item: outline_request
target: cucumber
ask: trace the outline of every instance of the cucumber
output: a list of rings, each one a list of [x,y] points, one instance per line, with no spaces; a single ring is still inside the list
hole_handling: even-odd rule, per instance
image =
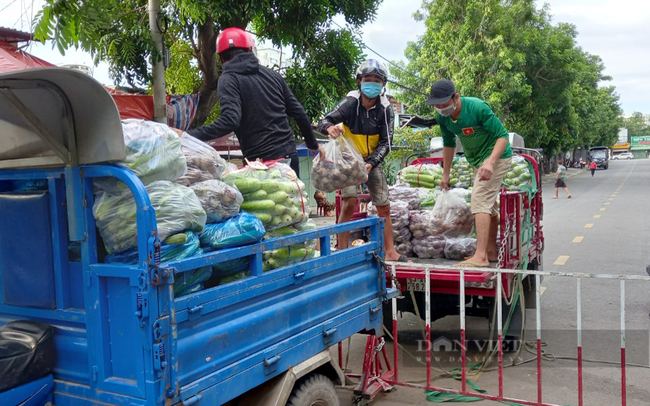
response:
[[[235,179],[234,183],[238,190],[243,194],[248,194],[256,191],[261,188],[261,183],[258,179],[250,178],[239,178]]]
[[[288,214],[292,217],[293,217],[302,212],[301,210],[294,206],[288,209],[287,214]]]
[[[164,243],[168,245],[178,245],[186,243],[188,239],[188,236],[184,233],[179,233],[170,236],[165,239]]]
[[[288,194],[286,192],[282,191],[279,191],[268,194],[267,198],[275,202],[275,203],[282,204],[288,198]]]
[[[268,193],[261,189],[245,196],[245,201],[263,200],[267,199]]]
[[[271,222],[271,226],[276,227],[283,223],[283,218],[280,216],[273,216]]]
[[[276,204],[273,210],[273,214],[276,215],[280,215],[284,213],[287,211],[287,207],[281,204]]]
[[[261,182],[261,188],[267,192],[268,193],[272,193],[277,191],[280,189],[280,185],[277,181],[273,180],[266,180]]]
[[[282,221],[280,222],[287,224],[291,224],[293,221],[293,219],[291,215],[284,213],[281,217]]]
[[[265,199],[267,200],[262,200],[246,201],[242,203],[241,208],[242,210],[254,212],[263,212],[272,210],[275,206],[275,202],[271,200]]]
[[[249,212],[256,217],[265,225],[266,225],[271,222],[273,217],[270,214],[266,213],[255,212]]]
[[[295,185],[295,183],[284,182],[279,184],[279,189],[284,192],[288,194],[294,194],[294,191],[297,191],[297,185]]]

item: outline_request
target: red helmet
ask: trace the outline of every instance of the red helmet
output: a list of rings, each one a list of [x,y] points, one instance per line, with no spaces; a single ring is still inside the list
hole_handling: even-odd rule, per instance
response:
[[[252,36],[241,28],[235,27],[231,27],[222,31],[217,38],[217,53],[221,53],[232,48],[242,48],[251,51],[254,47],[254,42]]]

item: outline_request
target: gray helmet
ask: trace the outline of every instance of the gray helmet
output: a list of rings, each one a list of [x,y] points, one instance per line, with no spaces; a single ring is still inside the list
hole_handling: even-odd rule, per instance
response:
[[[363,62],[358,68],[356,72],[356,80],[359,81],[362,77],[370,74],[374,74],[380,76],[384,82],[387,82],[388,78],[389,71],[385,64],[377,60],[373,59],[370,59]]]

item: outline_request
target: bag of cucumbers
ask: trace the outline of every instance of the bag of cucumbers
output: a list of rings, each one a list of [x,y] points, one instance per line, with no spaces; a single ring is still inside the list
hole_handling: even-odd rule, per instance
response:
[[[299,262],[314,258],[316,244],[317,240],[310,240],[305,242],[292,245],[269,251],[264,252],[263,257],[264,261],[263,268],[264,272],[274,269],[290,265]],[[309,220],[305,222],[297,225],[280,228],[266,234],[265,240],[275,238],[296,234],[302,232],[316,229],[317,227],[313,220]]]
[[[310,213],[309,199],[303,182],[298,178],[293,170],[288,165],[278,162],[263,163],[259,161],[255,161],[242,168],[230,171],[224,175],[224,182],[229,185],[234,186],[239,190],[243,197],[241,209],[252,214],[261,220],[266,230],[270,231],[307,221]]]

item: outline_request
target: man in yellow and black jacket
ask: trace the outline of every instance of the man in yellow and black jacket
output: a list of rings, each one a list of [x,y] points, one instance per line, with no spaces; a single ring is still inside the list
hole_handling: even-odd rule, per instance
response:
[[[343,136],[355,146],[364,158],[369,175],[367,184],[373,204],[377,209],[379,216],[385,218],[385,259],[391,261],[407,261],[406,257],[397,253],[394,248],[387,182],[381,164],[389,152],[393,133],[394,115],[392,108],[386,96],[384,87],[388,78],[388,70],[384,64],[376,60],[370,59],[361,64],[357,70],[356,75],[358,90],[352,91],[339,103],[337,107],[320,121],[318,127],[319,131],[333,138]],[[356,207],[357,187],[352,186],[341,190],[342,208],[338,223],[342,223],[350,220]],[[339,249],[348,248],[349,233],[345,233],[338,236]]]

